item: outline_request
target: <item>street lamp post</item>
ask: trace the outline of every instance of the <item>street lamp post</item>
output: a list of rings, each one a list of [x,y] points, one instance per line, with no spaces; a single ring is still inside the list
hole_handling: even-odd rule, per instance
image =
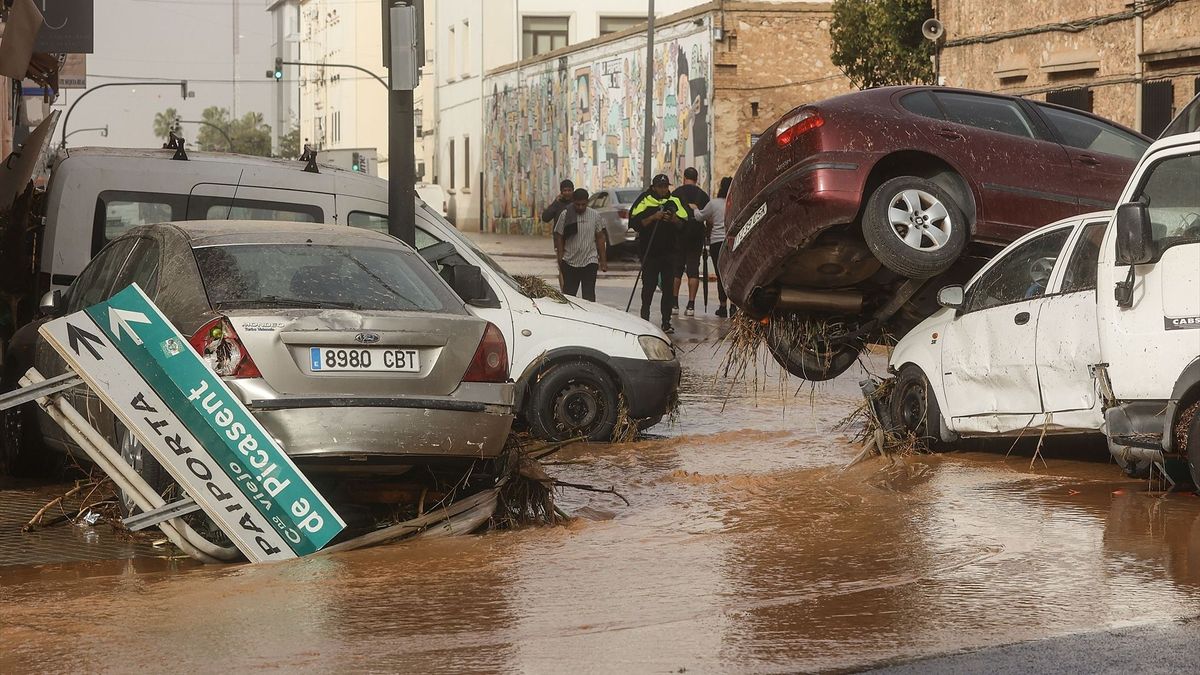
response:
[[[89,128],[78,129],[67,134],[65,138],[69,138],[74,135],[80,133],[98,131],[102,137],[108,137],[108,124],[103,127]]]
[[[67,130],[70,117],[75,107],[90,94],[104,88],[118,86],[128,87],[139,86],[180,86],[183,99],[189,98],[189,92],[187,86],[187,80],[161,81],[144,81],[109,83],[98,85],[88,89],[78,96],[68,108],[63,120],[62,129],[62,139],[59,147],[66,147]]]

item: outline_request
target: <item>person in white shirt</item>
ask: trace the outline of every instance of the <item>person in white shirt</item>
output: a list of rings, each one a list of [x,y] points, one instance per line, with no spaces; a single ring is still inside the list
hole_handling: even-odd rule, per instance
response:
[[[728,301],[726,293],[721,280],[718,262],[723,245],[726,238],[725,219],[725,208],[727,196],[732,180],[729,176],[721,179],[717,197],[711,200],[697,214],[697,218],[703,221],[708,229],[707,242],[709,249],[709,255],[717,272],[717,282],[719,302],[719,306],[715,313],[717,317],[722,318],[729,316],[727,307]]]
[[[589,193],[581,188],[575,190],[572,196],[572,206],[562,211],[557,218],[553,233],[557,259],[563,279],[563,292],[567,295],[577,295],[582,285],[582,296],[584,300],[595,301],[595,287],[598,270],[607,272],[606,247],[603,226],[597,212],[588,207]]]

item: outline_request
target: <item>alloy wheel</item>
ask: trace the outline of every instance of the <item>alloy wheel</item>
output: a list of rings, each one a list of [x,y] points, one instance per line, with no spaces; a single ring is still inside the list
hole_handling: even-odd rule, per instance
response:
[[[895,195],[888,207],[888,220],[895,235],[910,248],[921,251],[932,251],[940,249],[950,241],[954,225],[947,208],[933,194],[917,189],[906,189]]]

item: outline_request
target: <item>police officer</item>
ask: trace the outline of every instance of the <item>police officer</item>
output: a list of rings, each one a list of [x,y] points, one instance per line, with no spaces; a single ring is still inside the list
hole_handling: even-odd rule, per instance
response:
[[[656,287],[661,291],[660,310],[663,332],[674,333],[671,323],[671,315],[674,304],[674,275],[679,253],[678,248],[683,226],[693,217],[690,209],[677,198],[671,195],[671,185],[668,176],[660,173],[652,179],[650,189],[639,195],[630,208],[629,226],[637,232],[642,261],[641,318],[649,320],[651,305]]]

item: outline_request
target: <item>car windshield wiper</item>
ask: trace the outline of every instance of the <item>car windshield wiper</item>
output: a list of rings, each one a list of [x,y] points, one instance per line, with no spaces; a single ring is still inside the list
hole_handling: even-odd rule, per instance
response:
[[[359,305],[349,302],[343,302],[328,300],[318,301],[272,295],[255,298],[243,298],[223,301],[216,303],[216,308],[253,305],[266,305],[274,307],[321,308],[362,309]]]

